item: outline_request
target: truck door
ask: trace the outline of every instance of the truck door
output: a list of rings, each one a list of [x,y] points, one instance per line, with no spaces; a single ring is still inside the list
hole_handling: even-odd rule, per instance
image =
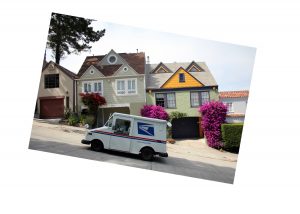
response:
[[[113,134],[110,139],[110,149],[129,152],[130,150],[131,141],[130,136],[132,131],[133,121],[133,120],[126,118],[116,118],[113,128]]]

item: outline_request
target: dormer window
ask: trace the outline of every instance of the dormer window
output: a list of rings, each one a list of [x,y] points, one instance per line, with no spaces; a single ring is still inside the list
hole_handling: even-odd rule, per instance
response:
[[[110,55],[107,59],[108,63],[111,64],[115,64],[117,60],[117,57],[114,55]]]
[[[179,82],[185,82],[185,74],[184,73],[180,73],[179,76]]]
[[[190,72],[195,72],[200,71],[194,67],[193,66],[190,70]]]

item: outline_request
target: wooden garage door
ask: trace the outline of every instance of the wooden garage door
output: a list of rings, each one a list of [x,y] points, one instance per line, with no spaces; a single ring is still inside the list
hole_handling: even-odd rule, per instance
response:
[[[55,98],[53,99],[41,99],[40,102],[40,118],[46,119],[53,118],[59,118],[63,117],[64,113],[64,99],[62,98]]]

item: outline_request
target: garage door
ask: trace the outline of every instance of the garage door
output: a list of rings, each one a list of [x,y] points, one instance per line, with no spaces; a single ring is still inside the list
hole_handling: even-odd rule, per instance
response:
[[[199,117],[183,117],[185,118],[173,119],[172,122],[172,136],[174,139],[183,138],[200,138],[200,134]]]
[[[49,98],[51,99],[40,99],[40,118],[44,119],[57,118],[62,118],[64,114],[64,98],[52,98],[54,99]]]

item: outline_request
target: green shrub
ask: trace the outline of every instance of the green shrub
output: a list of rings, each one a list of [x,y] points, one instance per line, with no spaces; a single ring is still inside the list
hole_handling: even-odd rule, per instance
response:
[[[175,112],[171,112],[169,118],[170,122],[171,121],[174,119],[182,118],[183,117],[187,117],[187,113],[180,112],[178,111],[173,111]]]
[[[224,149],[234,150],[239,148],[243,129],[243,124],[222,124],[221,126],[222,138],[224,145],[223,144]]]
[[[95,123],[95,119],[96,119],[94,115],[86,115],[85,118],[85,124],[88,124],[90,126],[88,127],[93,127],[94,123]]]
[[[79,122],[79,118],[77,114],[70,114],[70,115],[68,119],[68,124],[72,126],[74,126],[78,124]]]
[[[81,125],[85,125],[86,123],[86,115],[82,114],[80,116],[80,121]]]
[[[71,113],[71,109],[69,108],[65,108],[64,111],[64,118],[67,119],[70,117]]]

